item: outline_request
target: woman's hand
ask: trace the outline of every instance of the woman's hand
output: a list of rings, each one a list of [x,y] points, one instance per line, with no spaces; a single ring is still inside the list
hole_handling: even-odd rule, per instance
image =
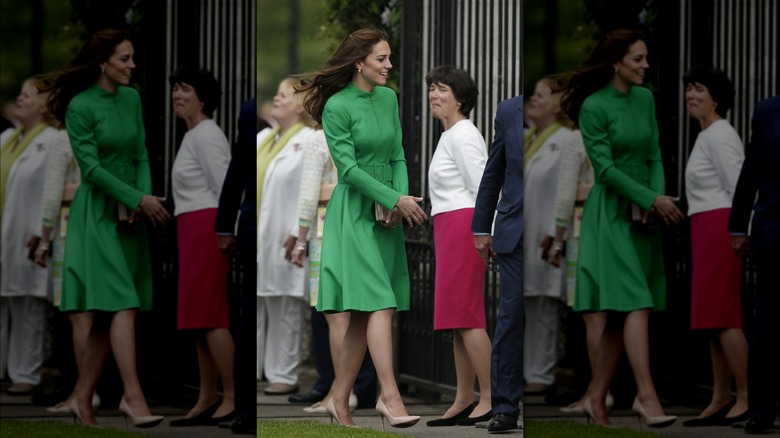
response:
[[[296,243],[291,255],[291,262],[296,266],[302,268],[304,265],[303,260],[304,262],[304,257],[306,250],[306,243],[299,240]]]
[[[676,225],[683,221],[685,217],[675,203],[680,199],[664,195],[658,195],[655,199],[651,207],[654,212],[658,214],[667,226]]]
[[[34,258],[34,262],[39,266],[46,267],[49,254],[50,242],[40,239],[35,250]]]
[[[291,263],[292,259],[292,253],[296,243],[296,237],[290,234],[285,240],[283,244],[285,251],[285,260]]]
[[[35,261],[35,253],[40,241],[40,237],[33,235],[27,240],[26,247],[28,251],[28,255],[27,256],[30,261]]]
[[[546,261],[553,266],[558,267],[561,265],[560,261],[562,253],[563,247],[563,241],[554,240],[553,241],[547,252],[547,257]]]
[[[542,249],[541,253],[541,257],[544,261],[548,261],[548,253],[550,249],[552,246],[554,240],[553,236],[547,235],[545,235],[540,244],[540,248]]]
[[[149,195],[144,195],[139,205],[141,211],[155,226],[164,224],[170,220],[171,216],[163,205],[167,198],[165,198]]]
[[[385,228],[391,228],[395,226],[401,222],[403,218],[402,213],[401,215],[400,211],[397,207],[392,209],[386,217],[385,221],[380,222]]]
[[[428,218],[426,214],[418,204],[423,201],[423,197],[418,197],[402,195],[398,200],[395,206],[400,212],[402,216],[406,219],[409,226],[413,228],[415,224],[420,225]]]

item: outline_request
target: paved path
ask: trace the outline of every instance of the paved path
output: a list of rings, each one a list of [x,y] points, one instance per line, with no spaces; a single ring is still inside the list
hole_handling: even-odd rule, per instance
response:
[[[487,436],[486,430],[460,426],[432,428],[425,426],[425,422],[439,417],[452,400],[451,396],[443,395],[440,400],[433,402],[404,394],[409,413],[422,416],[421,422],[411,428],[403,429],[386,428],[388,430],[403,436],[441,438],[459,438]],[[207,427],[170,428],[169,422],[184,415],[188,407],[160,405],[153,400],[149,400],[153,413],[166,416],[166,420],[159,426],[152,429],[140,429],[130,426],[130,430],[151,436],[166,437],[224,437],[233,436],[227,428]],[[680,438],[725,438],[746,436],[743,431],[728,427],[688,428],[682,427],[682,420],[695,417],[698,408],[682,406],[665,406],[667,413],[680,416],[678,422],[667,428],[657,430],[643,427],[661,436]],[[312,417],[301,409],[305,406],[289,404],[286,396],[267,396],[261,391],[267,384],[261,381],[257,388],[257,411],[259,419],[301,420],[314,418],[324,423],[330,422],[327,415]],[[0,396],[0,420],[10,418],[32,420],[53,419],[66,422],[72,421],[69,415],[54,415],[47,412],[44,407],[33,405],[28,397],[12,397],[1,391]],[[584,416],[572,416],[561,413],[558,408],[544,404],[542,396],[526,397],[524,410],[525,419],[550,421],[565,420],[586,423]],[[98,420],[103,427],[124,429],[124,420],[116,407],[103,407],[98,412]],[[380,419],[373,409],[359,409],[352,415],[359,426],[380,429]],[[631,429],[637,429],[636,418],[630,410],[616,410],[611,413],[611,419],[616,426]],[[312,386],[316,378],[313,369],[303,367],[300,374],[300,389],[306,391]],[[523,438],[523,433],[518,431],[504,436]]]

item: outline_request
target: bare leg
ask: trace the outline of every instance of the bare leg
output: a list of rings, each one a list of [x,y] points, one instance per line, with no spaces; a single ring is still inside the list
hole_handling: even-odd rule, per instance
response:
[[[217,389],[218,377],[217,371],[210,354],[207,346],[205,335],[201,334],[197,336],[196,345],[199,370],[199,378],[200,382],[199,397],[196,405],[192,407],[184,418],[192,418],[202,413],[218,401],[218,393]]]
[[[591,383],[591,395],[588,400],[592,409],[594,420],[597,424],[604,425],[611,425],[606,412],[605,402],[607,393],[623,351],[623,328],[622,321],[613,321],[613,319],[618,319],[621,315],[612,314],[607,316],[603,334],[599,342],[597,358],[596,362],[597,366],[593,369],[593,375]]]
[[[586,347],[591,371],[592,375],[597,367],[598,348],[601,337],[604,332],[607,320],[607,316],[606,312],[588,312],[582,314],[583,320],[585,324],[586,332]],[[592,378],[585,393],[578,403],[582,403],[589,396],[592,389],[593,380]]]
[[[380,397],[391,415],[395,417],[408,415],[397,385],[393,368],[392,347],[392,319],[395,309],[383,309],[369,314],[367,328],[367,344],[377,372],[377,376],[380,384]]]
[[[84,346],[84,350],[78,385],[79,389],[76,399],[76,404],[83,423],[89,425],[97,425],[93,412],[91,404],[91,399],[94,392],[101,373],[109,353],[109,328],[105,324],[105,320],[97,324],[94,319]]]
[[[637,398],[651,417],[664,415],[663,409],[660,404],[652,379],[649,362],[649,339],[648,330],[649,308],[630,312],[626,316],[623,335],[627,355],[633,371],[637,386]]]
[[[77,368],[78,377],[71,394],[65,402],[67,404],[72,399],[77,396],[79,389],[79,382],[83,373],[84,357],[86,350],[87,339],[92,325],[93,317],[93,313],[89,312],[80,312],[76,313],[70,312],[69,317],[72,328],[72,333],[74,356]]]
[[[222,403],[213,416],[216,417],[227,415],[235,410],[234,383],[234,344],[229,330],[225,328],[218,328],[206,332],[205,339],[209,358],[215,370],[222,382],[223,395],[223,399]],[[214,383],[215,395],[218,397],[216,393],[216,382]]]
[[[480,396],[479,402],[470,416],[477,417],[486,414],[492,408],[491,397],[490,374],[490,366],[492,345],[485,329],[477,328],[474,329],[463,329],[459,330],[467,354],[474,372],[476,372],[477,380],[479,384]],[[473,387],[473,378],[471,386]]]
[[[124,387],[124,399],[135,416],[147,416],[151,415],[150,411],[144,397],[137,374],[136,363],[135,324],[135,316],[138,309],[129,309],[116,312],[113,317],[111,324],[110,335],[112,349]]]
[[[367,330],[370,314],[363,312],[351,312],[349,324],[342,343],[341,356],[338,373],[336,373],[332,398],[336,413],[341,423],[347,425],[354,425],[348,406],[348,399],[358,373],[360,366],[364,359],[367,345]]]
[[[737,402],[726,416],[733,417],[741,414],[748,409],[747,356],[748,358],[748,345],[744,333],[742,329],[733,328],[725,330],[720,333],[720,344],[726,361],[734,377],[737,391]]]
[[[338,375],[341,355],[341,348],[350,320],[350,314],[346,312],[340,313],[329,313],[325,314],[325,318],[328,325],[329,335],[329,344],[334,370],[334,375]],[[332,396],[335,388],[335,380],[328,392],[320,403],[325,406]]]
[[[474,390],[475,372],[468,355],[460,329],[455,329],[453,332],[453,349],[457,382],[455,399],[450,407],[442,416],[442,418],[449,418],[454,416],[459,413],[473,402],[474,398]]]

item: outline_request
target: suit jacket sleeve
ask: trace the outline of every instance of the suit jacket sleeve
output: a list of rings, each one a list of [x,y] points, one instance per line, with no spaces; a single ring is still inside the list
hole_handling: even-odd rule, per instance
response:
[[[745,158],[737,183],[732,203],[732,207],[729,220],[728,229],[731,232],[742,233],[747,233],[752,211],[760,181],[760,149],[764,141],[761,136],[762,130],[757,124],[757,107],[753,115],[751,126],[751,138],[747,148]]]
[[[477,233],[491,233],[493,220],[500,193],[504,183],[505,173],[507,164],[502,102],[497,109],[494,125],[494,137],[491,148],[480,183],[475,204],[475,208],[472,220],[471,231]]]

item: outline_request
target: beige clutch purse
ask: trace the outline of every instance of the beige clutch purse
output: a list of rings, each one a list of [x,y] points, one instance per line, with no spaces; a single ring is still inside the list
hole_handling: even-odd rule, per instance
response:
[[[384,207],[380,204],[375,202],[374,204],[375,216],[376,221],[385,221],[390,213],[389,210]]]

